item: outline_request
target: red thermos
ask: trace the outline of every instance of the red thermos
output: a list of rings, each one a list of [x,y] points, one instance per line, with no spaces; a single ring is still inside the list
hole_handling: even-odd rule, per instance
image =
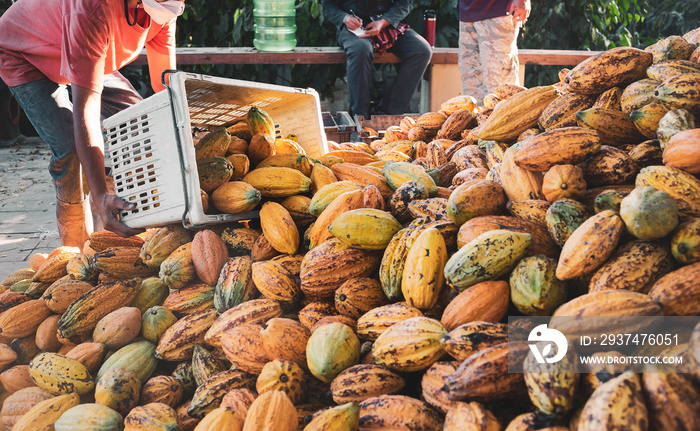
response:
[[[426,10],[424,14],[424,30],[423,34],[425,38],[433,48],[435,45],[436,23],[436,14],[435,10]]]

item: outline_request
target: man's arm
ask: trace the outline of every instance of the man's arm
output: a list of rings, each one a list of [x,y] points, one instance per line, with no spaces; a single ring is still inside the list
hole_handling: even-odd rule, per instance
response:
[[[142,232],[142,230],[129,228],[118,220],[117,215],[118,211],[133,209],[133,205],[112,194],[108,194],[105,179],[103,138],[100,125],[101,99],[101,94],[84,87],[72,84],[73,110],[73,120],[76,151],[88,183],[93,201],[105,229],[112,231],[122,236],[130,236]]]
[[[385,27],[390,26],[396,28],[400,23],[410,12],[412,8],[412,0],[397,0],[389,10],[382,15],[382,19],[369,23],[365,28],[365,37],[377,36]]]
[[[153,39],[146,43],[147,60],[148,62],[151,85],[154,91],[158,92],[164,89],[162,81],[162,72],[165,70],[172,70],[176,68],[176,44],[175,37],[176,21],[172,20],[171,22],[165,25]]]
[[[159,53],[154,50],[147,47],[147,57],[149,69],[149,73],[152,87],[155,93],[164,89],[164,87],[161,78],[163,70],[172,70],[176,68],[175,52],[173,49],[172,53],[164,54]]]
[[[389,24],[395,28],[398,26],[401,21],[405,19],[412,10],[413,2],[412,0],[396,0],[390,9],[382,15],[382,19],[386,20]]]
[[[341,28],[344,23],[345,18],[348,13],[349,12],[342,9],[342,1],[332,0],[322,0],[323,15],[338,28]]]

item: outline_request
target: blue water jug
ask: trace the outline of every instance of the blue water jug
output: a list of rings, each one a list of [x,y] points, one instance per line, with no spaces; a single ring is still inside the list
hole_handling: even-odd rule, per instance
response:
[[[254,0],[254,45],[259,51],[276,52],[292,51],[297,44],[296,37],[295,8],[295,0],[289,0],[275,1],[267,0]]]

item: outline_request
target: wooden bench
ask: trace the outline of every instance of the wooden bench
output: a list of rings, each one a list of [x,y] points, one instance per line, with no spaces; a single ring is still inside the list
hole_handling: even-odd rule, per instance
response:
[[[248,64],[345,64],[345,55],[341,47],[297,47],[293,51],[277,53],[261,52],[251,47],[230,47],[226,48],[206,47],[178,47],[176,51],[177,65]],[[431,58],[430,77],[429,83],[424,80],[421,93],[421,111],[437,110],[441,102],[462,93],[458,66],[458,48],[441,48],[435,47]],[[524,82],[525,65],[574,66],[586,59],[599,53],[598,51],[520,49],[518,56],[520,64],[519,74],[521,83]],[[400,63],[400,59],[393,54],[389,53],[384,55],[376,55],[373,63]],[[145,51],[132,64],[143,65],[147,64]]]
[[[262,52],[250,47],[230,47],[226,48],[206,47],[178,47],[176,51],[177,65],[248,64],[345,64],[345,55],[340,47],[298,47],[289,52],[277,53]],[[422,110],[437,110],[440,102],[461,93],[459,82],[459,72],[457,68],[458,56],[458,48],[443,48],[435,47],[431,61],[430,100],[421,104]],[[597,51],[551,50],[520,49],[519,54],[521,83],[524,81],[524,66],[529,64],[563,66],[573,66],[598,53]],[[375,63],[399,63],[400,59],[393,54],[375,56]],[[147,65],[147,58],[144,50],[132,64],[137,65]],[[8,117],[7,113],[0,112],[0,124],[5,128]],[[0,93],[0,106],[6,105],[9,94]]]
[[[178,47],[176,51],[178,65],[217,64],[345,64],[345,55],[340,47],[298,47],[292,51],[279,53],[261,52],[254,48],[244,47],[217,48],[212,47]],[[518,56],[521,64],[555,65],[562,66],[573,66],[590,57],[600,52],[598,51],[520,49]],[[434,48],[431,64],[458,64],[458,48]],[[399,63],[400,59],[393,54],[389,53],[384,55],[377,55],[374,63]],[[143,65],[147,64],[145,51],[132,64]]]

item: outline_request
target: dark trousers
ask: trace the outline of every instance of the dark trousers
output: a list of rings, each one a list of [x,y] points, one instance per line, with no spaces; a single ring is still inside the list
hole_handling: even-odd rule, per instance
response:
[[[59,201],[73,204],[82,202],[87,194],[82,182],[80,165],[75,148],[73,118],[73,107],[70,99],[68,86],[57,84],[47,78],[9,88],[21,106],[39,135],[48,145],[52,154],[49,170],[53,179]],[[104,87],[102,93],[102,118],[106,118],[140,101],[141,97],[124,76],[117,72],[104,76]]]
[[[51,159],[49,169],[55,187],[57,199],[56,208],[57,223],[62,245],[82,247],[94,228],[98,230],[103,229],[99,224],[94,226],[90,211],[90,203],[87,197],[87,186],[83,179],[82,171],[75,147],[73,115],[73,107],[68,86],[58,84],[48,79],[43,79],[9,88],[12,93],[21,106],[41,138],[48,144],[51,152]],[[118,71],[104,77],[104,86],[101,96],[101,117],[106,118],[140,101],[141,97],[126,79]]]
[[[18,103],[12,96],[6,84],[0,79],[0,147],[4,144],[12,144],[20,134],[19,122],[20,118],[20,109]]]
[[[398,68],[397,76],[389,91],[385,93],[380,104],[379,109],[390,115],[399,115],[405,113],[432,56],[432,48],[426,40],[410,28],[405,34],[400,35],[395,45],[387,51],[398,56],[402,61]],[[374,51],[369,38],[359,38],[344,27],[339,31],[338,38],[340,46],[345,50],[347,61],[347,77],[350,99],[350,108],[355,115],[369,116],[370,96],[370,88],[372,81]]]

